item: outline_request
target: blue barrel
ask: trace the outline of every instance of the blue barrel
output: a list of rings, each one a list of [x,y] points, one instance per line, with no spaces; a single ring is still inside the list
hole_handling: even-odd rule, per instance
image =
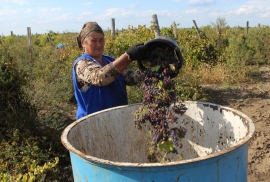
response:
[[[205,182],[247,182],[248,142],[254,132],[255,128],[251,119],[244,114],[234,109],[212,103],[187,101],[185,104],[188,109],[184,115],[178,117],[178,122],[174,125],[181,125],[187,129],[187,133],[182,142],[184,148],[178,149],[178,153],[182,155],[182,160],[176,160],[179,156],[175,154],[170,154],[173,162],[155,163],[149,163],[147,158],[149,145],[148,142],[152,139],[146,127],[141,130],[134,129],[133,114],[141,104],[136,104],[117,107],[94,113],[78,120],[66,127],[61,136],[61,140],[64,146],[69,150],[72,164],[73,177],[76,182],[90,181],[105,182]]]

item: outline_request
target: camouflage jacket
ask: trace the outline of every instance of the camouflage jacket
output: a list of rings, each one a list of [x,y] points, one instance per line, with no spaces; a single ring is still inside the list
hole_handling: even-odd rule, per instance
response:
[[[103,67],[102,67],[93,61],[90,61],[86,59],[82,59],[76,64],[75,68],[78,85],[80,90],[84,91],[88,89],[91,85],[100,86],[105,86],[111,83],[112,82],[121,74],[112,63],[108,64]],[[125,79],[127,85],[131,86],[139,83],[142,79],[142,73],[140,70],[134,71],[128,68],[127,68],[122,73]]]

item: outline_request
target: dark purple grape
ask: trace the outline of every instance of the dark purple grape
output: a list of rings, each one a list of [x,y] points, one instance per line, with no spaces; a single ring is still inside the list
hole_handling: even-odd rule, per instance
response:
[[[172,123],[176,122],[177,118],[176,114],[181,115],[186,111],[186,107],[178,101],[176,91],[175,82],[170,76],[173,72],[175,75],[175,70],[172,70],[170,64],[173,64],[176,69],[177,67],[176,60],[173,54],[169,51],[162,51],[158,48],[151,51],[153,54],[148,56],[151,57],[150,66],[153,67],[157,65],[160,66],[158,70],[151,70],[151,68],[146,69],[144,73],[144,79],[143,83],[140,88],[144,90],[144,95],[142,105],[135,113],[139,116],[134,118],[135,128],[141,129],[144,123],[149,122],[152,126],[151,130],[152,134],[153,132],[152,139],[155,145],[161,140],[167,141],[170,136],[175,147],[182,147],[182,144],[179,139],[184,137],[186,133],[186,129],[180,127],[178,128],[170,128],[168,123]],[[161,80],[162,84],[159,84]],[[173,107],[169,106],[173,105]]]

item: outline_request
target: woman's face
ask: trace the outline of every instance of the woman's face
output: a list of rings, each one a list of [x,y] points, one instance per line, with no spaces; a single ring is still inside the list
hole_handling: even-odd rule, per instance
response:
[[[104,35],[102,33],[96,32],[91,32],[85,39],[82,44],[86,53],[95,58],[100,58],[102,56],[104,49],[105,44]]]

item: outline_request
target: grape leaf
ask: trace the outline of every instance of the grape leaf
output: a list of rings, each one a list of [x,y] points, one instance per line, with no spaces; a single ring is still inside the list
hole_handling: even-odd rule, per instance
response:
[[[171,70],[174,71],[175,71],[175,66],[173,64],[169,64]]]
[[[155,65],[157,66],[151,67],[151,71],[158,71],[158,70],[160,67],[160,65]]]
[[[174,150],[174,146],[172,142],[172,139],[170,138],[166,141],[162,141],[164,140],[159,141],[157,145],[158,150],[165,151],[169,152]]]
[[[158,89],[161,89],[163,84],[163,83],[160,79],[159,82],[157,84]]]

